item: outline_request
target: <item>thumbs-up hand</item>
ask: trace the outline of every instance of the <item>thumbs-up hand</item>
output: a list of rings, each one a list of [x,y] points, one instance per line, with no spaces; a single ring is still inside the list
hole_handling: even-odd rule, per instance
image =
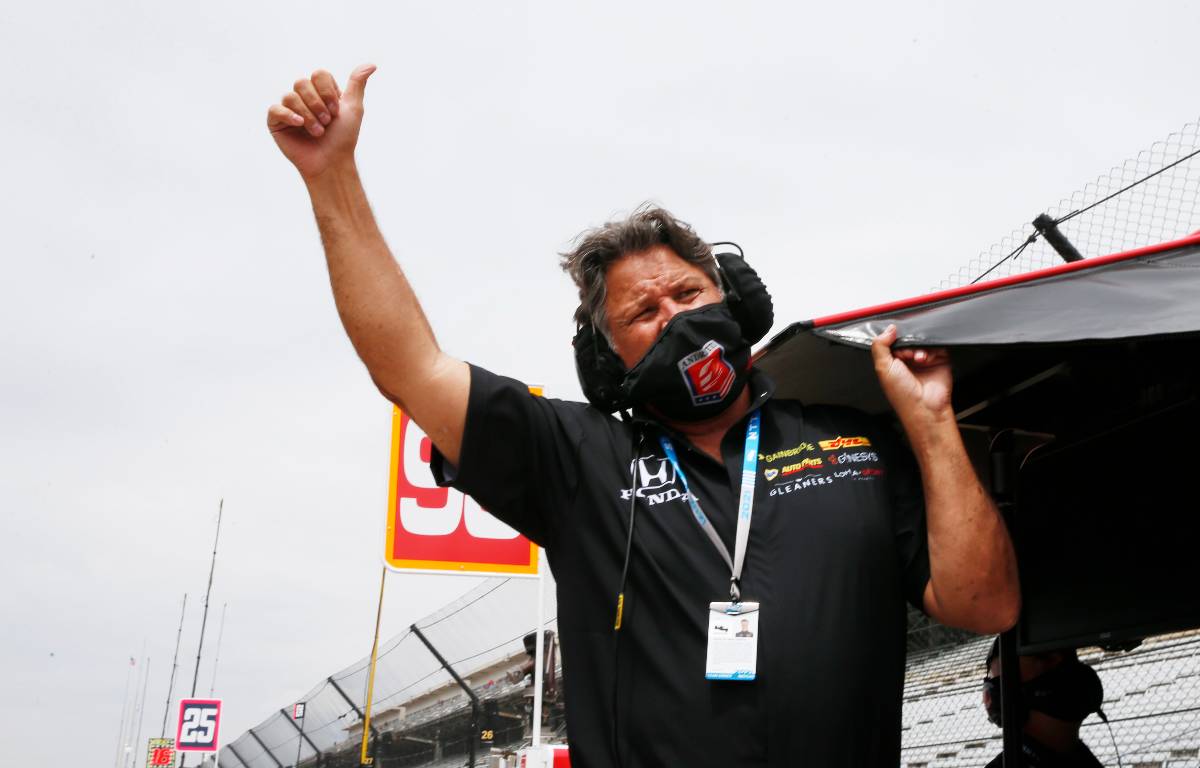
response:
[[[316,70],[310,78],[301,78],[294,83],[293,90],[285,94],[279,102],[268,109],[267,126],[278,147],[306,180],[314,179],[333,166],[352,165],[363,114],[363,104],[366,82],[375,69],[373,64],[358,66],[351,74],[343,91],[330,73],[324,70]]]

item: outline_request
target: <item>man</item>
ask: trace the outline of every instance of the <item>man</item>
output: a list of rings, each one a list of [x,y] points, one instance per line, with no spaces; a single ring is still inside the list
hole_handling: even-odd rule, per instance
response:
[[[741,628],[735,635],[736,638],[750,638],[754,636],[753,632],[750,628],[748,619],[741,619]]]
[[[545,547],[557,580],[561,649],[568,672],[567,711],[572,764],[577,768],[718,765],[876,766],[897,764],[906,599],[941,622],[982,632],[998,632],[1014,623],[1019,609],[1015,561],[1003,523],[970,467],[950,405],[950,365],[943,351],[892,350],[896,329],[881,334],[872,350],[881,383],[902,424],[920,467],[879,422],[852,411],[772,399],[772,383],[749,367],[749,345],[768,328],[749,333],[721,286],[733,278],[716,268],[709,245],[665,211],[649,208],[587,234],[563,261],[580,289],[581,377],[591,393],[597,374],[614,375],[634,411],[622,421],[596,407],[531,396],[523,385],[452,358],[440,350],[411,288],[378,231],[353,159],[371,65],[353,71],[343,93],[327,71],[304,78],[268,112],[268,129],[307,185],[325,248],[334,295],[345,330],[381,392],[411,415],[435,445],[434,475],[474,496],[484,507]],[[755,643],[705,645],[718,627],[750,610],[758,611]]]
[[[1022,729],[1022,749],[1028,768],[1101,768],[1101,764],[1079,738],[1080,723],[1091,713],[1099,712],[1103,698],[1103,688],[1096,671],[1079,661],[1074,649],[1019,656],[1023,721]],[[1002,726],[1000,684],[999,637],[990,649],[986,662],[987,674],[984,681],[983,701],[989,720],[997,726]],[[1003,768],[1003,755],[998,755],[988,764],[988,768]]]

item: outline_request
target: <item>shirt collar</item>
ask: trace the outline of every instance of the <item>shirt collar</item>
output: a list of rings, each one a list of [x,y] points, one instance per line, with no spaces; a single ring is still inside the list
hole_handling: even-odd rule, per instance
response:
[[[752,368],[749,374],[748,384],[751,396],[749,406],[751,411],[760,408],[775,395],[775,384],[772,378],[764,372],[756,368]]]
[[[1082,741],[1077,739],[1071,750],[1066,753],[1057,753],[1031,736],[1023,733],[1022,738],[1022,747],[1031,767],[1056,765],[1073,766],[1080,768],[1099,764],[1092,753]]]

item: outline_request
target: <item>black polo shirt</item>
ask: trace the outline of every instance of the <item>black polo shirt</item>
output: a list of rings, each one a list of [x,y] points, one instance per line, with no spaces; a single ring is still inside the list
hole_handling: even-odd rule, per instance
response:
[[[435,455],[434,477],[471,495],[492,513],[544,547],[556,580],[571,759],[575,768],[613,766],[614,725],[623,768],[650,766],[896,766],[899,760],[901,695],[904,669],[906,599],[920,608],[929,573],[922,492],[914,461],[888,425],[854,410],[771,399],[772,385],[761,372],[750,376],[752,407],[762,408],[762,423],[754,509],[741,586],[744,599],[761,602],[757,679],[752,682],[707,681],[705,675],[708,603],[728,599],[730,570],[691,514],[681,483],[658,445],[659,434],[671,436],[688,484],[732,553],[746,419],[728,429],[720,463],[649,421],[626,424],[588,405],[532,396],[525,385],[472,366],[468,410],[459,468],[452,468]],[[622,631],[614,634],[615,605],[626,541],[632,474],[639,471],[637,515]],[[635,429],[645,434],[634,462]]]

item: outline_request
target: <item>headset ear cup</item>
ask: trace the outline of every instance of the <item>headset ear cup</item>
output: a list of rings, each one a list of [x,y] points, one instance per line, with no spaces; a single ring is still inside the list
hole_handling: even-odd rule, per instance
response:
[[[773,302],[764,284],[757,274],[740,255],[732,253],[720,253],[715,256],[724,278],[728,305],[732,313],[742,329],[743,336],[748,343],[753,344],[761,340],[770,330],[774,321]]]
[[[591,322],[579,325],[573,341],[577,374],[585,397],[594,406],[608,414],[629,406],[620,385],[626,373],[623,365],[602,336],[598,334]]]

